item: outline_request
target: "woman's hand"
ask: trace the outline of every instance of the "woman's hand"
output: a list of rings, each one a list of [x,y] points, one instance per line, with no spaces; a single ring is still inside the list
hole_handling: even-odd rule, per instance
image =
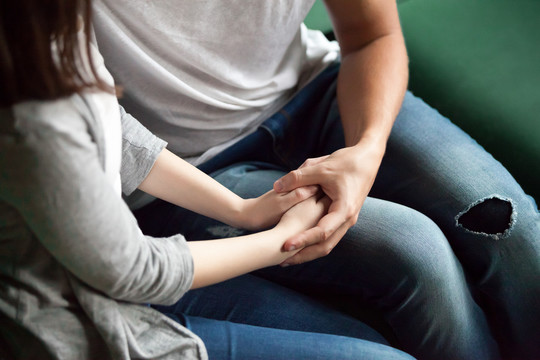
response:
[[[272,229],[243,236],[230,238],[187,242],[193,259],[194,267],[194,276],[192,288],[196,288],[212,284],[265,267],[281,264],[301,249],[296,249],[291,251],[283,249],[283,245],[287,239],[301,232],[314,226],[327,211],[331,200],[325,196],[315,195],[291,207],[281,218],[278,224]]]
[[[249,199],[243,199],[200,170],[180,158],[166,149],[163,149],[147,177],[140,185],[140,189],[156,197],[238,228],[253,230],[260,230],[269,228],[276,224],[284,213],[294,205],[314,195],[318,189],[318,185],[298,186],[290,191],[277,192],[272,190],[257,198]]]
[[[286,229],[287,232],[294,234],[298,234],[306,230],[313,228],[327,212],[332,200],[327,196],[321,196],[324,194],[320,193],[319,194],[311,197],[297,204],[288,210],[282,217],[276,228],[279,229]],[[288,247],[285,251],[293,251],[299,249],[292,247]]]
[[[291,208],[316,194],[318,190],[318,186],[307,186],[297,188],[289,192],[282,193],[278,193],[273,190],[271,190],[257,198],[247,199],[243,200],[238,217],[238,221],[234,225],[238,227],[250,230],[260,230],[268,228],[278,223],[282,216]]]

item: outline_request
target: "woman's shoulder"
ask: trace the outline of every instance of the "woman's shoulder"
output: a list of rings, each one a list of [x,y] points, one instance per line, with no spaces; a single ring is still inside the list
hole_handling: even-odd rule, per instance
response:
[[[0,116],[4,124],[3,128],[13,129],[23,136],[36,132],[55,132],[62,133],[85,129],[88,125],[88,121],[84,120],[92,116],[89,106],[85,106],[84,96],[75,94],[70,96],[54,100],[38,100],[21,102],[14,105],[8,109],[2,109]]]
[[[96,144],[92,122],[87,120],[92,118],[90,109],[85,109],[83,100],[77,95],[51,101],[30,101],[18,103],[7,109],[0,110],[0,168],[5,170],[0,178],[0,183],[7,188],[9,184],[13,187],[22,188],[28,184],[19,183],[30,173],[34,174],[48,168],[60,169],[71,166],[75,163],[83,164],[92,156],[99,156],[100,146]]]

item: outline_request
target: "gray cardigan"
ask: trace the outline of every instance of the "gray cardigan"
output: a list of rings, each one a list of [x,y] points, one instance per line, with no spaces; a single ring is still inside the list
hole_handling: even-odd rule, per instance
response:
[[[207,359],[203,342],[192,333],[167,317],[141,303],[174,304],[191,286],[193,275],[193,262],[184,238],[180,235],[167,238],[151,238],[142,234],[133,215],[105,178],[103,133],[90,101],[84,96],[76,95],[55,101],[25,102],[0,111],[0,338],[4,348],[18,358],[105,359]],[[124,193],[131,194],[147,175],[165,144],[121,109],[123,134],[122,185]]]

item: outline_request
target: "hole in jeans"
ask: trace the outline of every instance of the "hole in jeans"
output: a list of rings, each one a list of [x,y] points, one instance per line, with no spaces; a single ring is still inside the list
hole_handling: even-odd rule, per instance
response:
[[[493,196],[480,200],[474,203],[456,217],[456,222],[457,226],[461,227],[470,232],[492,237],[496,239],[508,236],[515,221],[515,210],[512,203],[509,199],[504,199],[496,196]]]

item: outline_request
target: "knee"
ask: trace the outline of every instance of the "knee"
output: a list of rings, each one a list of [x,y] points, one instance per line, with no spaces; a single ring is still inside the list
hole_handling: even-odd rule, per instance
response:
[[[400,281],[406,279],[407,283],[413,283],[415,288],[420,285],[430,287],[434,285],[439,286],[460,271],[460,267],[447,239],[440,228],[430,218],[415,210],[406,207],[394,205],[393,211],[378,212],[369,223],[362,219],[356,227],[361,229],[359,233],[350,235],[361,240],[358,250],[363,258],[369,259],[367,266],[374,266],[380,275]],[[370,229],[369,233],[364,229]]]
[[[426,216],[416,212],[411,216],[413,220],[407,226],[402,232],[399,240],[402,246],[395,255],[400,263],[401,271],[405,274],[407,279],[415,284],[415,288],[420,288],[433,289],[433,287],[439,288],[451,283],[457,278],[461,277],[461,268],[457,259],[446,237],[436,223]]]
[[[495,195],[480,199],[470,205],[455,217],[456,226],[466,232],[491,238],[498,240],[509,236],[516,222],[517,214],[514,203],[511,199],[502,197]]]
[[[478,199],[469,205],[455,216],[455,226],[459,232],[455,244],[456,250],[469,275],[470,280],[477,285],[484,285],[491,281],[494,285],[501,282],[505,279],[510,279],[516,284],[529,284],[540,271],[540,264],[538,260],[540,256],[540,215],[537,210],[535,202],[523,196],[507,197],[495,194]]]

